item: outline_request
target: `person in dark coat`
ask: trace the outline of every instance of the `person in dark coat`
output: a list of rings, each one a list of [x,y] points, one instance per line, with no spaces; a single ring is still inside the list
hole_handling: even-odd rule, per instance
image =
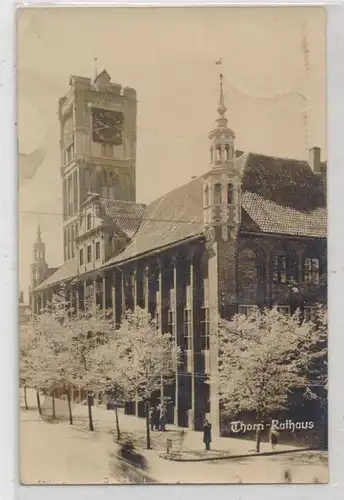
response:
[[[270,442],[273,450],[275,450],[276,445],[278,444],[278,440],[279,434],[278,430],[274,424],[271,424],[269,435]]]
[[[203,425],[203,441],[205,444],[205,448],[208,452],[210,450],[211,436],[211,425],[210,423],[206,418]]]
[[[157,410],[155,406],[154,406],[150,408],[150,420],[151,430],[154,431],[154,428],[157,429]]]

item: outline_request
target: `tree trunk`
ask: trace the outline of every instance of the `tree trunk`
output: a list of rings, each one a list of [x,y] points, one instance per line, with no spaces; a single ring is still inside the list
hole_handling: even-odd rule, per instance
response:
[[[114,411],[115,409],[116,425],[117,435],[117,439],[119,442],[121,438],[119,424],[118,407],[117,402],[115,402],[115,406]]]
[[[151,449],[150,434],[150,406],[149,402],[146,402],[145,406],[146,420],[146,446],[148,450]]]
[[[72,425],[73,425],[73,420],[71,404],[71,390],[70,385],[67,389],[67,400],[68,404],[69,418],[69,424]]]
[[[24,398],[25,410],[28,410],[27,393],[27,388],[25,384],[24,389]]]
[[[36,391],[37,406],[38,408],[39,415],[42,416],[42,409],[40,400],[40,396],[38,391]]]
[[[259,453],[260,451],[260,446],[261,436],[260,438],[261,430],[261,417],[260,419],[257,415],[256,420],[256,453]]]
[[[90,393],[88,393],[87,396],[88,413],[89,421],[89,429],[90,431],[94,431],[94,428],[92,416],[92,407],[91,403],[92,403],[91,399],[92,397]]]
[[[55,400],[55,392],[53,389],[52,394],[52,418],[55,419],[56,419],[56,415]]]

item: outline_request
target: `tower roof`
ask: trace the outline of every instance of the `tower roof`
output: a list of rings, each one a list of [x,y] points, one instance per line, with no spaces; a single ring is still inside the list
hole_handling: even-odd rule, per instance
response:
[[[209,139],[213,138],[217,135],[221,135],[221,136],[225,133],[230,135],[234,137],[234,132],[228,126],[228,121],[226,115],[227,108],[225,104],[225,99],[223,89],[223,73],[220,73],[219,78],[220,76],[220,93],[219,100],[217,108],[218,117],[216,119],[217,126],[211,131],[209,135]]]

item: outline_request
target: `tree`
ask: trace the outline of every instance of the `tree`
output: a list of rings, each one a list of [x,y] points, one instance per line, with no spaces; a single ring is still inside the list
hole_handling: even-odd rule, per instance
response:
[[[72,308],[68,298],[67,287],[64,283],[62,283],[58,294],[53,294],[51,302],[48,302],[42,313],[37,319],[35,325],[37,341],[35,350],[32,352],[35,369],[35,373],[34,382],[37,390],[41,389],[48,390],[52,396],[52,417],[56,419],[55,402],[55,394],[56,390],[64,389],[67,395],[69,416],[69,423],[73,424],[70,396],[70,392],[72,372],[72,359],[68,349],[68,323],[72,312]]]
[[[226,411],[231,414],[243,411],[255,412],[256,423],[261,424],[272,412],[285,408],[290,393],[294,388],[301,387],[307,395],[312,394],[312,384],[309,376],[315,361],[319,358],[319,346],[324,335],[312,322],[301,321],[300,315],[297,310],[291,317],[278,312],[276,308],[261,311],[257,309],[248,317],[241,315],[236,315],[231,322],[221,320],[218,333],[219,349],[220,398]],[[260,435],[261,425],[256,425],[256,450],[260,451]]]
[[[23,387],[24,391],[24,399],[25,409],[28,410],[27,393],[27,387],[32,385],[32,380],[34,373],[32,362],[32,351],[34,350],[36,343],[36,338],[34,326],[32,323],[25,325],[20,325],[20,383]],[[38,409],[41,414],[39,404]],[[37,392],[38,399],[39,401],[39,396]]]
[[[147,449],[151,448],[149,418],[151,397],[155,391],[160,389],[161,379],[172,379],[175,373],[176,365],[179,361],[180,351],[169,333],[164,334],[158,330],[156,323],[152,321],[148,313],[137,307],[134,312],[127,312],[116,334],[116,371],[121,377],[126,393],[144,402],[146,418],[146,433]]]
[[[101,345],[107,344],[110,340],[113,333],[113,326],[106,312],[102,311],[99,307],[95,307],[90,301],[85,301],[85,311],[80,311],[78,315],[70,318],[66,326],[67,335],[65,341],[66,348],[72,358],[72,382],[87,391],[87,398],[89,425],[89,430],[94,432],[94,426],[92,414],[92,398],[95,392],[99,390],[101,386],[101,374],[94,362],[94,354],[96,349]]]

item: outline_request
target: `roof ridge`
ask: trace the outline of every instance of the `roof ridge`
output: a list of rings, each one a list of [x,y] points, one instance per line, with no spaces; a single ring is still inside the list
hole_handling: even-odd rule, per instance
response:
[[[300,159],[293,157],[282,156],[270,155],[263,153],[249,152],[246,154],[253,156],[259,157],[260,156],[265,158],[269,158],[275,160],[280,160],[291,161],[305,164],[309,166],[309,164],[307,160],[305,159]]]

